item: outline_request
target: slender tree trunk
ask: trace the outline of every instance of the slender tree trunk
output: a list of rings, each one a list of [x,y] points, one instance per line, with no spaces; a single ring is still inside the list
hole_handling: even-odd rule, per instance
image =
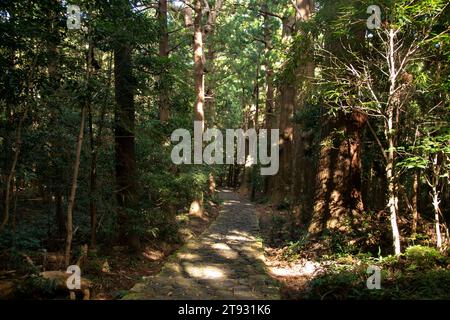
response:
[[[96,197],[97,187],[97,161],[98,153],[97,155],[96,145],[94,137],[93,120],[92,110],[90,101],[88,96],[87,106],[88,116],[89,129],[90,151],[91,156],[90,171],[89,198],[90,223],[91,231],[91,244],[90,248],[95,250],[96,244],[96,235],[97,213]],[[88,42],[88,52],[86,62],[86,81],[89,87],[89,83],[91,76],[92,57],[94,56],[94,49],[90,40]]]
[[[256,133],[259,134],[259,112],[260,106],[259,108],[260,92],[259,84],[260,64],[260,54],[258,54],[256,71],[255,78],[254,88],[255,102],[255,112],[254,125]]]
[[[442,239],[440,219],[439,215],[441,214],[439,205],[440,203],[438,187],[441,171],[441,164],[440,157],[439,153],[434,155],[433,160],[432,176],[431,191],[432,202],[435,216],[434,218],[435,222],[436,242],[436,247],[441,250],[442,244]]]
[[[91,222],[90,220],[91,232],[91,249],[95,249],[96,245],[96,236],[97,214],[96,196],[97,188],[97,155],[94,138],[93,127],[93,120],[91,107],[89,104],[88,114],[89,124],[90,146],[91,159],[90,170],[90,188],[89,192],[90,196],[89,205]]]
[[[76,149],[76,156],[74,164],[72,179],[71,188],[68,200],[67,217],[67,225],[66,223],[67,234],[65,252],[65,264],[66,266],[70,265],[71,252],[71,248],[73,237],[73,212],[75,204],[75,199],[77,186],[77,182],[80,163],[81,153],[84,135],[84,126],[86,114],[86,107],[82,106],[81,115],[80,127]]]
[[[400,238],[397,223],[397,208],[398,198],[396,194],[395,182],[394,169],[394,144],[392,134],[389,134],[388,139],[388,147],[387,158],[386,173],[388,185],[388,207],[390,214],[390,220],[392,232],[393,240],[394,251],[396,255],[401,254],[400,242]],[[392,120],[391,116],[388,120],[388,131],[391,132],[392,130]]]
[[[390,69],[390,80],[389,96],[391,100],[386,109],[385,133],[388,143],[386,173],[388,188],[388,204],[387,206],[390,214],[390,218],[393,240],[393,246],[395,254],[398,255],[401,253],[400,239],[400,235],[397,222],[398,199],[396,186],[395,165],[395,154],[394,131],[394,111],[398,98],[394,97],[396,93],[396,81],[397,71],[395,65],[395,59],[394,57],[395,53],[394,40],[395,34],[393,28],[389,32],[388,56]]]
[[[440,212],[439,203],[439,197],[438,192],[436,186],[433,186],[432,191],[432,196],[434,212],[435,216],[434,218],[435,222],[436,240],[436,247],[441,250],[442,244],[442,237],[440,227],[440,220],[439,216]]]
[[[419,177],[420,175],[419,170],[415,170],[414,175],[413,185],[412,192],[412,234],[413,238],[415,236],[417,232],[418,214],[418,206],[419,186]]]
[[[15,175],[16,166],[18,161],[21,145],[21,135],[22,127],[24,119],[24,116],[22,116],[19,122],[18,126],[16,130],[16,134],[13,160],[8,174],[6,180],[6,187],[4,203],[4,210],[3,217],[2,221],[0,225],[0,231],[5,227],[8,222],[9,218],[9,211],[11,195],[12,182]]]
[[[388,209],[390,213],[390,220],[393,239],[393,245],[395,254],[398,255],[401,253],[400,241],[400,237],[397,222],[397,213],[398,197],[396,193],[395,183],[394,168],[394,143],[392,135],[393,134],[389,134],[388,139],[387,166],[386,164],[386,174],[388,186]],[[390,133],[392,130],[392,118],[388,118],[388,129]]]

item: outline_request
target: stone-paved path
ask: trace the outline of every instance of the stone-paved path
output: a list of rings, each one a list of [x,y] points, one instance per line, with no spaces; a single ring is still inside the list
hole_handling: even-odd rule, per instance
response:
[[[146,278],[143,282],[136,284],[123,299],[279,299],[279,289],[276,281],[269,277],[265,271],[263,249],[261,241],[258,237],[259,227],[254,205],[247,201],[239,198],[236,194],[228,190],[222,190],[219,195],[223,201],[219,216],[203,234],[197,238],[190,241],[170,257],[159,274]]]

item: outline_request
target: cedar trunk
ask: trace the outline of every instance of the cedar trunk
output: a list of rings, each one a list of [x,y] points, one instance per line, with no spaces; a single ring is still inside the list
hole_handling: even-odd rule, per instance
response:
[[[115,151],[116,169],[117,199],[119,207],[118,219],[119,227],[119,237],[121,241],[127,243],[132,251],[138,251],[140,248],[140,241],[138,235],[132,230],[133,222],[129,215],[130,211],[136,210],[137,202],[137,186],[136,181],[137,175],[137,171],[135,155],[135,140],[134,136],[135,118],[134,93],[134,81],[132,73],[131,54],[131,46],[128,44],[120,44],[114,49],[115,93],[116,106],[115,115]]]

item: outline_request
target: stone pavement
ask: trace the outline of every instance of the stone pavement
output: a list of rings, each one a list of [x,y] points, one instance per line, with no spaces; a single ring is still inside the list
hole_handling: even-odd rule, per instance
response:
[[[218,194],[223,201],[219,216],[203,234],[187,243],[170,257],[159,274],[149,277],[134,286],[123,299],[280,299],[278,284],[266,272],[263,260],[264,259],[262,242],[258,235],[259,229],[254,204],[240,198],[237,194],[229,190],[223,190]]]

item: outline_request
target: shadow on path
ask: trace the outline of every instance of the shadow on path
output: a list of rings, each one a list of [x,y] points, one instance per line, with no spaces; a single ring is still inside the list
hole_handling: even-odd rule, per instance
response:
[[[248,201],[240,199],[237,194],[229,190],[222,190],[218,194],[223,201],[219,215],[207,230],[197,238],[191,240],[170,257],[159,274],[145,279],[144,281],[135,285],[123,299],[279,299],[279,289],[277,283],[266,273],[263,260],[264,258],[261,240],[258,236],[259,232],[258,222],[254,205]]]

